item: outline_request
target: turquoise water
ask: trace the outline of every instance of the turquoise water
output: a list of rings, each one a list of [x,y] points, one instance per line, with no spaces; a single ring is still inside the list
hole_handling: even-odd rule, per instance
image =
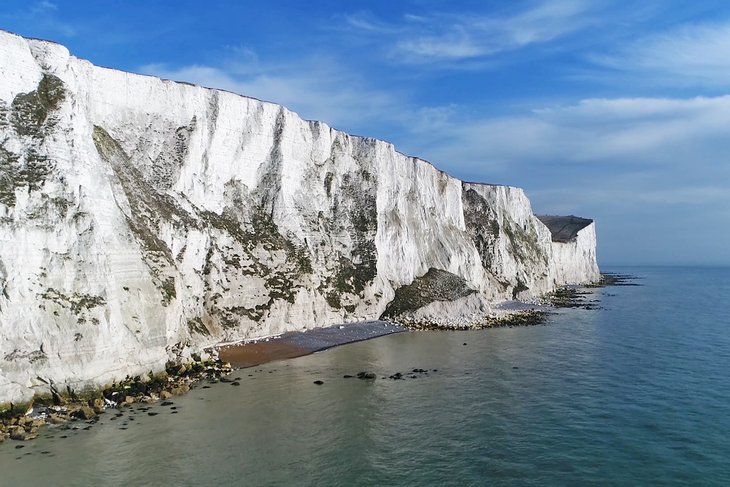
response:
[[[639,287],[609,287],[594,292],[603,310],[561,310],[544,326],[465,332],[429,332],[405,333],[343,346],[313,355],[235,373],[242,385],[216,384],[175,399],[176,415],[169,406],[154,406],[155,417],[139,410],[112,421],[113,413],[106,413],[100,423],[87,430],[46,429],[42,437],[16,450],[17,441],[0,444],[0,485],[535,485],[730,485],[730,317],[727,306],[730,290],[730,269],[690,268],[612,268],[638,276]],[[415,368],[428,369],[430,373],[399,381],[380,378]],[[375,382],[341,377],[363,370],[379,373]]]

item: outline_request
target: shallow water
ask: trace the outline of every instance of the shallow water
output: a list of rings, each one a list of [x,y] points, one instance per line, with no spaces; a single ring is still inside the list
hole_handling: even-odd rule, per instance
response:
[[[45,429],[41,438],[27,443],[8,441],[0,445],[0,485],[536,485],[730,485],[730,320],[725,306],[730,295],[730,269],[628,268],[607,270],[638,274],[642,287],[608,287],[595,291],[603,310],[565,310],[552,317],[546,326],[463,332],[404,333],[339,347],[308,356],[235,372],[242,385],[217,384],[174,399],[175,415],[169,406],[155,406],[148,412],[138,411],[113,420],[114,412],[104,414],[100,423],[87,430]],[[381,377],[415,368],[429,369],[429,373],[397,381]],[[375,382],[341,377],[363,370],[378,372]]]

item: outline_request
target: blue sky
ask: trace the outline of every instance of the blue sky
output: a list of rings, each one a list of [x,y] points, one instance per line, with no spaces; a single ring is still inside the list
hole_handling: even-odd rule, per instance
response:
[[[197,1],[153,2],[137,0],[76,1],[3,0],[0,9],[0,27],[23,35],[51,39],[68,46],[72,53],[96,64],[222,88],[283,104],[308,119],[319,119],[345,131],[392,141],[400,151],[426,159],[461,179],[514,185],[525,188],[537,213],[581,215],[597,219],[600,264],[730,264],[730,3],[723,1],[640,1],[582,0],[440,1],[430,0],[316,1]]]

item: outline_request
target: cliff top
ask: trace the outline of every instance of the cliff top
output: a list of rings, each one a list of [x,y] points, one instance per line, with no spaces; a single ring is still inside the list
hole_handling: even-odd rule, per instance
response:
[[[188,86],[205,90],[209,90],[232,94],[237,97],[254,100],[261,103],[281,107],[308,123],[321,124],[332,130],[342,133],[346,136],[371,141],[379,142],[387,145],[395,152],[411,160],[415,163],[425,163],[441,173],[451,178],[457,178],[429,161],[420,157],[410,155],[398,150],[392,142],[378,138],[350,133],[331,126],[326,122],[319,120],[306,119],[294,111],[276,102],[266,100],[224,89],[206,86],[185,81],[163,78],[158,76],[122,70],[112,67],[95,64],[85,59],[76,57],[62,44],[55,41],[40,38],[26,37],[20,34],[0,28],[0,35],[16,37],[30,43],[45,44],[64,50],[67,55],[84,62],[88,62],[96,68],[114,71],[132,76],[155,79],[162,82]],[[467,184],[490,186],[504,186],[519,189],[517,186],[505,184],[481,182],[463,182]]]
[[[593,220],[570,215],[566,216],[540,215],[536,215],[539,220],[548,227],[551,233],[552,241],[557,242],[567,242],[575,239],[579,231],[591,224]]]

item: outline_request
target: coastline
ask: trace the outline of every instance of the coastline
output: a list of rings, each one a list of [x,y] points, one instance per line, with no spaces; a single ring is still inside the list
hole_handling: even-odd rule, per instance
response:
[[[85,422],[43,428],[37,439],[29,442],[7,441],[0,445],[0,468],[7,485],[53,485],[71,480],[88,485],[115,481],[125,485],[185,483],[208,484],[212,481],[246,479],[247,484],[280,485],[296,478],[301,484],[316,484],[326,478],[357,485],[366,474],[379,484],[417,482],[450,484],[456,471],[462,483],[483,484],[484,471],[502,472],[506,461],[519,460],[504,481],[560,484],[615,475],[628,483],[652,483],[653,478],[680,485],[691,477],[710,482],[729,473],[725,458],[728,418],[723,415],[723,398],[730,385],[723,381],[723,335],[722,310],[711,306],[712,314],[696,313],[710,304],[718,289],[727,289],[729,275],[721,269],[648,268],[624,271],[638,274],[642,286],[596,289],[602,310],[563,309],[550,316],[545,326],[459,333],[429,332],[400,334],[232,372],[228,378],[241,384],[200,382],[187,394],[172,399],[174,406],[136,404],[130,409],[108,411],[89,431]],[[464,444],[493,445],[498,456],[485,455],[483,449],[463,449]],[[668,372],[690,351],[695,359],[680,361],[682,382]],[[358,371],[373,371],[378,377],[369,381],[356,378]],[[418,366],[429,370],[413,379],[404,375]],[[616,445],[635,445],[628,456],[616,451]],[[583,467],[567,470],[564,461],[569,457]],[[401,371],[406,380],[396,381],[387,376]],[[641,408],[626,407],[626,401],[640,401]],[[657,404],[674,415],[657,415]],[[638,463],[636,454],[653,452]],[[646,428],[660,418],[661,428]],[[699,426],[713,434],[696,435]],[[695,456],[695,452],[716,452],[709,456]],[[686,293],[698,281],[703,287]],[[677,407],[676,397],[689,401]],[[608,460],[596,464],[596,455]],[[364,450],[378,455],[365,458]],[[699,348],[694,340],[705,339]]]
[[[136,404],[153,404],[187,392],[204,381],[209,383],[224,382],[239,385],[237,381],[225,378],[235,369],[243,369],[270,362],[300,357],[342,345],[409,331],[443,330],[448,331],[476,330],[489,328],[543,325],[547,317],[553,310],[563,307],[580,307],[588,309],[598,309],[594,301],[583,301],[592,288],[620,285],[638,285],[630,282],[634,276],[607,274],[597,283],[580,286],[566,286],[548,295],[544,303],[530,303],[518,301],[505,301],[494,306],[493,313],[477,321],[448,323],[423,320],[371,320],[291,332],[278,335],[234,342],[220,343],[206,349],[202,356],[194,354],[188,363],[168,363],[164,372],[142,376],[130,377],[95,390],[76,392],[72,390],[59,391],[49,383],[49,394],[35,397],[31,403],[13,404],[0,412],[0,443],[6,439],[25,441],[36,437],[40,428],[46,424],[60,424],[82,421],[93,424],[107,411],[120,410]]]
[[[373,320],[294,332],[288,332],[281,335],[218,345],[207,349],[203,355],[193,354],[191,361],[183,363],[169,362],[163,372],[125,378],[97,389],[76,392],[69,388],[59,391],[53,383],[49,383],[49,393],[37,396],[29,403],[18,404],[8,403],[0,412],[0,443],[7,439],[23,442],[36,438],[45,424],[64,425],[68,423],[85,422],[89,428],[98,421],[103,414],[126,409],[139,404],[173,404],[168,400],[176,396],[185,394],[202,383],[228,382],[235,386],[239,385],[238,381],[226,378],[235,369],[241,369],[273,361],[299,357],[337,346],[403,332],[408,329],[384,321]]]

